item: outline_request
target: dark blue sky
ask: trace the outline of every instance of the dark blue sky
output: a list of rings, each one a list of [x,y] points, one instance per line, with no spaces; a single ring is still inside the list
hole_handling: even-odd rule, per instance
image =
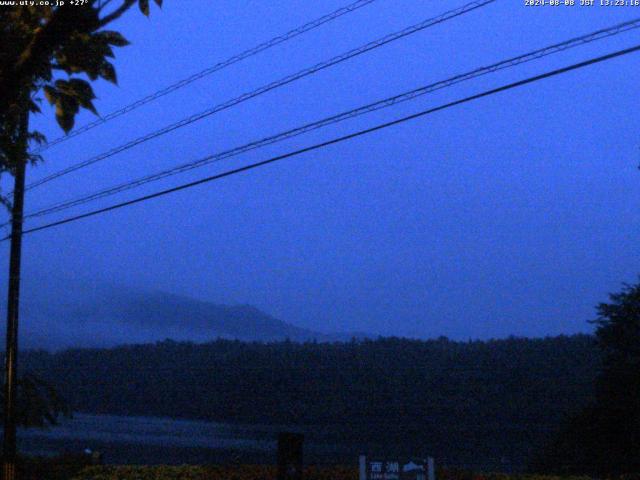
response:
[[[166,291],[220,303],[249,303],[294,324],[323,331],[355,330],[425,337],[444,335],[460,339],[525,335],[532,336],[589,331],[594,305],[638,275],[640,129],[638,125],[640,53],[485,99],[310,154],[122,210],[25,237],[24,277],[27,284],[43,278],[88,279]],[[524,0],[499,0],[495,4],[407,38],[214,116],[28,193],[28,211],[211,153],[603,27],[640,15],[638,7],[524,7]],[[106,113],[265,40],[342,6],[346,0],[166,1],[162,11],[154,9],[150,20],[135,12],[117,25],[133,45],[117,51],[118,87],[102,82],[96,85],[98,111]],[[143,134],[354,47],[465,3],[459,0],[378,0],[369,6],[291,42],[211,76],[142,109],[46,151],[46,163],[27,172],[31,181]],[[116,199],[126,199],[417,111],[560,66],[640,43],[639,30],[467,83],[415,101],[124,194]],[[52,139],[61,134],[48,111],[32,122]],[[8,249],[4,247],[1,268],[6,269]],[[91,121],[91,114],[82,114],[78,125]]]

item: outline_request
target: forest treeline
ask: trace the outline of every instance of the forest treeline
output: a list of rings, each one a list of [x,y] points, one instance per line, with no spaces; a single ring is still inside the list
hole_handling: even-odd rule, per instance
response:
[[[202,344],[166,341],[153,344],[125,346],[109,349],[76,349],[53,353],[42,351],[26,351],[22,365],[28,371],[52,383],[76,411],[101,414],[148,415],[233,422],[310,426],[358,442],[400,446],[408,443],[421,446],[456,464],[465,456],[471,461],[489,460],[521,466],[577,411],[592,400],[594,380],[600,368],[600,355],[592,336],[579,335],[539,339],[514,338],[491,341],[454,342],[444,338],[426,341],[391,338],[340,343],[247,343],[225,340]]]

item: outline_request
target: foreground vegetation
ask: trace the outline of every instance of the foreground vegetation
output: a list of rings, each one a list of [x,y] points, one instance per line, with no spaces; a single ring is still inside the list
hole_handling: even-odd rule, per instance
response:
[[[597,342],[602,354],[602,368],[596,380],[594,401],[568,422],[532,466],[538,471],[552,472],[587,473],[600,477],[640,471],[640,368],[640,283],[633,285],[625,285],[622,291],[610,295],[609,302],[599,304],[597,308],[598,316],[595,321]]]
[[[72,480],[273,480],[277,479],[277,468],[273,466],[249,465],[240,465],[238,466],[184,466],[172,467],[168,466],[148,467],[126,466],[91,467],[84,470]],[[307,467],[305,471],[305,480],[350,480],[358,478],[357,469],[346,467]]]
[[[21,465],[21,480],[277,480],[277,470],[274,465],[246,465],[242,464],[201,466],[90,466],[86,456],[64,456],[50,459],[22,459]],[[436,473],[437,480],[591,480],[590,477],[578,476],[511,475],[500,473],[485,473],[439,468]],[[356,480],[358,476],[357,466],[338,466],[306,466],[304,476],[304,480]],[[606,477],[612,480],[640,480],[640,474],[614,477]]]
[[[242,466],[214,466],[210,467],[196,466],[166,467],[168,466],[150,467],[129,466],[123,467],[89,467],[77,475],[73,480],[276,480],[276,468],[272,466],[240,465]],[[589,477],[522,475],[509,475],[497,473],[474,473],[470,472],[442,470],[437,473],[437,480],[589,480]],[[334,466],[330,467],[306,467],[304,476],[304,480],[355,480],[359,477],[357,468],[345,466]],[[640,480],[640,475],[619,478],[619,480]]]

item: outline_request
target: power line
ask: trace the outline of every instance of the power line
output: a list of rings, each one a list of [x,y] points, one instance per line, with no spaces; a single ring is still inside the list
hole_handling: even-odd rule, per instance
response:
[[[199,185],[264,166],[281,160],[317,150],[390,127],[397,125],[437,112],[492,95],[582,68],[639,51],[640,45],[622,50],[538,75],[477,94],[433,108],[343,136],[261,161],[164,190],[82,214],[70,217],[54,222],[26,230],[22,233],[27,234],[51,228],[118,209]],[[0,241],[5,241],[10,237],[5,237]]]
[[[108,114],[73,131],[68,134],[55,139],[38,149],[35,153],[39,153],[49,148],[86,132],[113,119],[128,113],[144,105],[154,101],[186,86],[196,81],[239,62],[299,36],[372,3],[377,0],[359,0],[303,25],[284,34],[273,38],[256,46],[194,74]]]
[[[238,155],[264,146],[269,145],[333,124],[368,113],[396,105],[444,88],[491,73],[522,64],[585,44],[615,35],[640,27],[640,18],[584,35],[525,54],[483,67],[391,97],[295,128],[242,145],[196,161],[190,162],[105,189],[89,195],[59,203],[25,215],[25,219],[49,215],[156,181]]]
[[[120,153],[143,143],[232,107],[253,98],[350,59],[381,47],[387,44],[457,17],[492,3],[497,0],[479,0],[467,4],[462,7],[452,10],[371,42],[328,60],[290,75],[235,98],[160,129],[138,138],[84,161],[68,167],[27,185],[26,189],[31,189],[49,182],[60,177]]]

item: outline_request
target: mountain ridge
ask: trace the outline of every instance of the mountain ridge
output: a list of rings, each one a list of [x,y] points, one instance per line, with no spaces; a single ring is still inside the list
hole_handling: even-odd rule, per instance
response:
[[[250,304],[226,305],[159,290],[148,290],[101,284],[77,284],[67,283],[63,285],[48,285],[43,288],[27,288],[21,305],[20,338],[22,348],[54,350],[82,347],[111,347],[122,344],[158,342],[166,339],[201,343],[215,340],[219,338],[246,341],[268,342],[286,340],[299,342],[312,341],[325,342],[349,340],[354,337],[361,338],[370,336],[358,333],[324,333],[301,327],[277,318]]]

